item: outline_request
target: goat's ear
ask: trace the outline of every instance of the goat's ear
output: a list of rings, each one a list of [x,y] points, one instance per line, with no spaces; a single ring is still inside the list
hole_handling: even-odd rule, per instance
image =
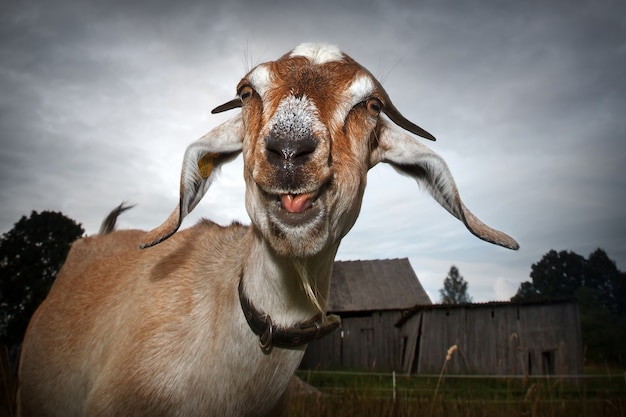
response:
[[[179,204],[164,223],[158,227],[146,233],[142,239],[140,246],[146,248],[157,244],[168,238],[176,232],[180,226],[184,217],[192,211],[202,198],[213,181],[220,166],[236,157],[242,151],[243,127],[241,115],[239,115],[215,128],[187,148],[183,160],[180,183],[180,197]]]
[[[471,233],[484,240],[511,249],[518,249],[519,245],[515,240],[506,234],[486,225],[467,209],[461,200],[459,193],[451,173],[445,161],[436,153],[397,127],[385,120],[381,119],[378,134],[378,146],[373,149],[370,162],[372,167],[380,162],[389,163],[398,171],[414,178],[427,189],[437,202],[453,215],[463,222]]]

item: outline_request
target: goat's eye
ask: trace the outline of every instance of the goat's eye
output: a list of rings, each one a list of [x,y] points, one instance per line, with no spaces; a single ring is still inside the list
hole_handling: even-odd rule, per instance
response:
[[[252,88],[248,86],[244,86],[240,91],[239,96],[241,101],[243,102],[253,96],[253,90]]]
[[[371,98],[366,101],[366,107],[371,116],[375,117],[379,115],[382,110],[382,104],[379,99],[373,98]]]

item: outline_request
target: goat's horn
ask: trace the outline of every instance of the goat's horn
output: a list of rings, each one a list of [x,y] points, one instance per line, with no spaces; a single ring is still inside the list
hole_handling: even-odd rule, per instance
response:
[[[383,112],[396,124],[406,130],[419,136],[429,140],[435,141],[436,139],[434,136],[422,128],[418,126],[404,117],[388,98],[387,99],[383,109]]]
[[[214,108],[211,112],[213,114],[219,113],[237,108],[239,108],[242,106],[240,98],[238,98],[238,97],[234,99]]]

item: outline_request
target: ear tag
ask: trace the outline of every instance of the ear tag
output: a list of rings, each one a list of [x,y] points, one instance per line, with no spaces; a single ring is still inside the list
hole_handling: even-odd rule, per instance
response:
[[[215,158],[220,154],[208,153],[198,160],[198,167],[200,176],[204,179],[208,178],[210,176],[213,169]]]

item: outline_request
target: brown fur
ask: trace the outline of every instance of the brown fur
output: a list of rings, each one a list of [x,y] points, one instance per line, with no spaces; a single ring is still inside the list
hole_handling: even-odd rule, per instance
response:
[[[142,251],[137,247],[143,231],[120,231],[104,236],[89,237],[76,241],[48,297],[31,320],[26,339],[37,333],[38,344],[26,343],[22,356],[21,413],[25,416],[114,415],[118,416],[153,415],[204,415],[203,409],[194,409],[194,392],[200,399],[205,388],[200,375],[210,372],[214,359],[224,357],[217,364],[229,362],[224,347],[210,344],[211,339],[246,338],[255,346],[255,338],[244,325],[240,334],[222,335],[220,323],[232,319],[238,306],[236,288],[244,254],[241,250],[251,238],[250,229],[240,225],[224,228],[205,221],[192,228],[178,233],[157,247]],[[230,372],[220,378],[220,384],[229,385],[234,389],[253,389],[238,376],[255,370],[234,364]],[[262,410],[264,401],[260,396],[255,404],[238,404],[242,416]],[[196,354],[208,369],[203,372],[186,365]],[[48,358],[45,365],[30,358]],[[79,384],[68,384],[68,378],[83,381]],[[50,410],[48,415],[41,410],[43,403]],[[49,407],[48,402],[54,398],[56,403]],[[262,352],[250,352],[263,358]],[[173,391],[172,383],[181,384]],[[212,347],[203,352],[202,347]]]

